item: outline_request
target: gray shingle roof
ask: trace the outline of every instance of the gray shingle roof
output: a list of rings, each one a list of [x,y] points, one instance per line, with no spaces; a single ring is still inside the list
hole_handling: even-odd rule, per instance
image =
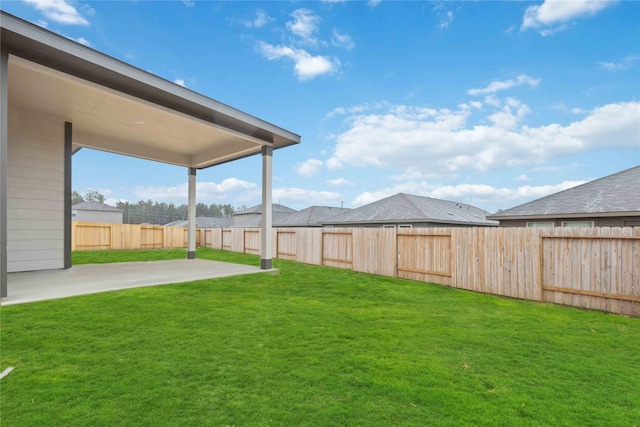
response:
[[[494,219],[505,219],[513,217],[549,216],[573,214],[598,214],[640,212],[640,165],[632,168],[541,198],[503,211],[488,217]]]
[[[234,216],[233,221],[232,227],[244,227],[248,228],[255,227],[261,227],[262,221],[262,214],[255,214],[249,215],[243,214],[245,215]],[[272,224],[276,225],[281,218],[291,214],[292,213],[286,212],[273,212]]]
[[[351,210],[352,209],[345,208],[322,206],[312,206],[302,210],[279,217],[277,221],[274,220],[274,226],[283,227],[294,227],[317,226],[321,226],[323,222],[329,220],[335,216]]]
[[[196,217],[196,227],[203,228],[227,228],[233,224],[233,218],[209,217]],[[188,227],[188,220],[177,220],[164,225],[166,226],[181,227]]]
[[[233,215],[233,223],[231,227],[261,227],[262,211],[262,204],[259,204],[245,210],[237,212]],[[279,204],[272,204],[272,223],[275,224],[282,217],[298,211],[280,204]]]
[[[234,213],[234,216],[245,215],[258,214],[262,214],[262,204],[259,204],[239,212]],[[275,215],[275,213],[292,213],[297,211],[291,208],[278,204],[272,204],[272,211]]]
[[[119,209],[109,205],[95,201],[86,201],[78,204],[73,205],[72,208],[74,210],[97,211],[122,212],[125,212],[121,209]]]
[[[344,213],[323,223],[333,225],[356,223],[435,223],[469,225],[497,225],[497,222],[487,220],[485,211],[471,205],[427,197],[400,193]]]

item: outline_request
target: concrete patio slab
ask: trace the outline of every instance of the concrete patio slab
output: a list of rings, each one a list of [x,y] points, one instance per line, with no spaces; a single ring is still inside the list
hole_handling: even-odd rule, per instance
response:
[[[278,270],[263,270],[258,267],[199,259],[180,259],[175,260],[78,265],[66,270],[56,270],[12,273],[8,273],[8,297],[2,298],[1,305],[9,305],[47,300],[130,288],[152,286],[247,274],[273,272]]]

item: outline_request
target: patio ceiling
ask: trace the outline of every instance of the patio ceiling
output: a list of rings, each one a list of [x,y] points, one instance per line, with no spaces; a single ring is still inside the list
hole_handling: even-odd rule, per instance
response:
[[[84,147],[193,168],[203,168],[260,153],[264,145],[269,145],[276,149],[299,143],[299,136],[185,88],[2,12],[2,47],[9,52],[8,86],[9,90],[9,106],[19,106],[51,114],[73,124],[73,152]]]

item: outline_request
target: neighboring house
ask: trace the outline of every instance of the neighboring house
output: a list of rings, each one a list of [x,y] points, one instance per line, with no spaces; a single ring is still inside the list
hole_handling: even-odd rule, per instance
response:
[[[352,209],[345,208],[322,206],[312,206],[302,210],[281,216],[272,222],[275,227],[321,227],[323,223],[339,215],[351,210]]]
[[[513,227],[536,226],[558,227],[563,226],[612,226],[616,227],[627,226],[640,226],[640,165],[599,179],[586,183],[488,216],[489,219],[498,220],[501,226]]]
[[[246,228],[257,227],[261,227],[262,213],[262,205],[257,205],[242,211],[234,213],[233,218],[233,223],[232,227]],[[272,224],[276,224],[280,218],[289,214],[297,212],[296,210],[279,204],[272,204]]]
[[[323,222],[323,226],[346,227],[396,227],[400,228],[421,227],[481,226],[497,226],[498,222],[486,220],[486,212],[474,206],[466,204],[421,196],[400,193],[349,211]]]
[[[123,224],[123,210],[111,206],[106,204],[95,201],[87,201],[72,206],[72,221],[87,222],[94,222],[118,224]]]
[[[225,228],[230,227],[233,223],[233,218],[211,217],[196,217],[196,228]],[[168,227],[187,227],[189,221],[185,220],[177,220],[164,225]]]

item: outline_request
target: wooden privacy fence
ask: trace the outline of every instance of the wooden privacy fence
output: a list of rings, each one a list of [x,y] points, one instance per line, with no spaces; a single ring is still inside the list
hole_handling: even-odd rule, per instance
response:
[[[387,276],[430,282],[468,290],[530,300],[549,302],[640,317],[640,227],[610,228],[539,228],[458,227],[452,228],[429,228],[397,229],[391,228],[274,228],[273,257],[311,264],[328,266]],[[246,253],[259,253],[260,229],[231,228],[227,229],[207,229],[202,232],[204,246]]]
[[[169,227],[146,225],[100,223],[84,222],[72,222],[72,250],[144,249],[177,248],[187,248],[188,238],[188,230],[183,227]],[[196,246],[199,246],[204,230],[196,229]]]

